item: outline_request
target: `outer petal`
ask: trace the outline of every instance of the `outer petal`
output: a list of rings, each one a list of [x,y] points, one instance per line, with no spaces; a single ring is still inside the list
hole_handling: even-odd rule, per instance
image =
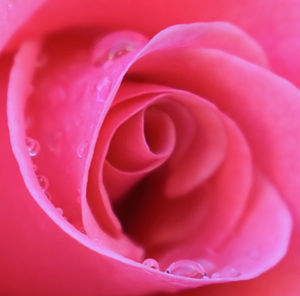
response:
[[[232,0],[207,0],[203,1],[193,0],[182,1],[178,0],[169,0],[165,1],[155,0],[151,1],[113,0],[115,1],[105,0],[100,1],[90,0],[83,2],[79,0],[63,0],[47,1],[43,0],[19,1],[13,7],[12,0],[1,1],[0,33],[1,37],[0,49],[4,47],[9,39],[18,31],[12,44],[16,44],[25,39],[34,36],[40,36],[50,31],[78,25],[97,25],[103,28],[110,29],[129,28],[153,35],[165,27],[180,23],[203,21],[213,21],[220,20],[232,22],[245,30],[262,44],[270,59],[272,67],[275,71],[299,85],[300,79],[298,74],[300,70],[300,63],[297,57],[300,50],[300,42],[298,37],[300,33],[299,21],[300,17],[300,0],[276,0],[254,1],[248,0],[244,1]],[[32,14],[36,11],[38,7],[41,7],[32,19],[28,22]]]
[[[250,281],[246,281],[210,286],[205,287],[192,290],[188,290],[177,294],[179,296],[196,296],[200,295],[221,296],[225,296],[242,295],[247,296],[260,295],[267,296],[280,296],[284,295],[293,296],[298,296],[300,289],[298,284],[299,278],[299,268],[298,263],[300,260],[299,256],[300,240],[300,235],[299,228],[294,230],[292,242],[288,255],[275,267],[259,277]],[[169,295],[159,293],[160,294],[154,294],[158,296]]]

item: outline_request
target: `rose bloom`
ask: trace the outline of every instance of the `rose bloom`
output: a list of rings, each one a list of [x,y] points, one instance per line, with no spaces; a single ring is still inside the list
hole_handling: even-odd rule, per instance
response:
[[[300,93],[297,87],[300,83],[300,0],[249,1],[223,0],[154,0],[150,1],[110,0],[52,0],[0,0],[0,18],[1,178],[0,235],[0,294],[4,296],[14,295],[170,295],[262,295],[300,295],[300,223],[299,219],[300,173]]]

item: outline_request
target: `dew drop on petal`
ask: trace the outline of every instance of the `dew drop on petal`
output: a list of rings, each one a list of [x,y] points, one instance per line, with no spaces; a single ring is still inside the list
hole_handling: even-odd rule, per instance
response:
[[[107,98],[107,96],[109,93],[112,85],[112,81],[109,78],[105,77],[100,81],[99,82],[96,87],[97,88],[96,101],[100,102],[104,102]]]
[[[147,267],[154,269],[159,270],[159,264],[156,260],[152,258],[147,258],[149,259],[144,260],[142,264]]]
[[[121,57],[127,54],[133,50],[133,45],[129,43],[124,43],[116,46],[110,50],[108,56],[108,60],[112,61]]]
[[[167,268],[166,272],[175,275],[193,278],[202,278],[207,276],[207,274],[202,265],[192,260],[180,260],[175,262],[174,262]]]
[[[45,176],[39,175],[37,175],[38,181],[42,189],[45,191],[47,190],[49,184],[48,180]]]
[[[29,155],[32,157],[33,157],[37,156],[40,150],[40,145],[38,141],[30,137],[26,137],[25,139],[25,143],[27,147]]]
[[[84,228],[82,227],[80,227],[79,230],[81,233],[86,234],[86,232]]]

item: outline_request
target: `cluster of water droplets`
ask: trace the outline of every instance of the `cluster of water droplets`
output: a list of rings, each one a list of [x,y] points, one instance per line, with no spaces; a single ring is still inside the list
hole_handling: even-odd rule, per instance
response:
[[[234,268],[229,266],[222,269],[216,272],[208,273],[202,264],[196,261],[192,260],[185,259],[176,261],[169,265],[169,266],[164,272],[168,274],[185,277],[197,279],[218,279],[231,277],[237,277],[241,274]],[[144,260],[142,264],[148,268],[156,270],[161,271],[159,264],[154,258],[149,258]]]
[[[33,158],[37,157],[40,151],[40,145],[38,141],[32,138],[27,136],[25,139],[25,143],[28,151],[29,156]],[[37,179],[39,183],[41,188],[43,191],[47,191],[49,184],[49,183],[48,179],[44,176],[38,173],[38,169],[36,165],[33,162],[33,170],[35,171]]]
[[[106,71],[111,75],[104,75],[99,81],[96,86],[97,93],[96,94],[96,101],[99,102],[104,103],[108,97],[113,85],[113,81],[110,77],[115,69],[113,68],[110,69],[114,62],[116,62],[126,55],[131,52],[134,48],[133,44],[129,43],[122,43],[117,45],[116,45],[109,50],[108,53],[102,53],[94,62],[94,67],[102,67],[105,73]]]
[[[203,266],[199,263],[195,261],[185,259],[187,260],[179,260],[172,263],[165,271],[168,274],[192,278],[196,278],[200,279],[209,277]],[[144,260],[142,264],[147,267],[153,269],[160,270],[159,264],[156,260],[152,258],[147,258],[149,259]]]

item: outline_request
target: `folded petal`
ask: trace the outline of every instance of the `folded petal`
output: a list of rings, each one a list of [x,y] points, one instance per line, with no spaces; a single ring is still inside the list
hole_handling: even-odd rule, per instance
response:
[[[298,85],[300,84],[299,75],[298,76],[300,65],[297,58],[300,49],[299,34],[299,0],[277,0],[258,2],[249,0],[241,2],[236,0],[224,0],[202,1],[190,0],[183,2],[179,0],[171,0],[165,1],[155,0],[148,4],[141,2],[132,4],[131,0],[98,1],[92,0],[86,1],[84,5],[80,0],[72,1],[68,0],[50,1],[41,0],[19,1],[13,6],[11,0],[6,0],[1,2],[2,17],[0,18],[1,48],[14,36],[10,45],[14,46],[25,39],[30,39],[34,36],[42,36],[53,31],[76,26],[97,26],[101,28],[117,29],[128,28],[142,32],[150,36],[171,25],[182,23],[187,23],[205,21],[228,21],[242,28],[258,41],[264,48],[270,61],[272,69],[277,73],[289,79]]]

